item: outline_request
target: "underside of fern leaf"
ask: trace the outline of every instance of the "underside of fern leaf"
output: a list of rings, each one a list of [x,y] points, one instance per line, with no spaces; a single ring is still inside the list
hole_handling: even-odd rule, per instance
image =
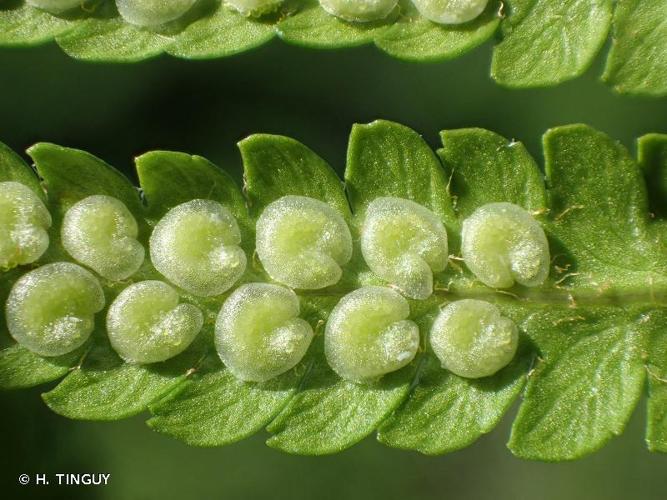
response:
[[[413,362],[370,385],[345,381],[326,363],[323,326],[341,297],[361,286],[383,283],[354,255],[337,285],[310,292],[298,292],[302,316],[312,327],[316,335],[304,359],[288,372],[262,383],[242,382],[222,364],[214,346],[212,322],[229,293],[205,299],[180,291],[182,299],[204,310],[204,329],[186,351],[168,361],[143,365],[124,362],[111,347],[104,325],[106,310],[96,315],[92,339],[75,351],[59,357],[40,357],[12,341],[1,317],[0,389],[19,389],[61,380],[42,397],[52,411],[73,419],[115,420],[150,411],[150,428],[196,446],[219,446],[241,440],[266,428],[271,434],[267,445],[290,453],[319,455],[340,452],[373,433],[388,446],[441,455],[467,446],[493,429],[518,399],[522,399],[509,440],[510,451],[519,457],[551,461],[575,459],[595,451],[623,429],[648,386],[647,444],[652,451],[667,451],[667,236],[663,187],[667,185],[667,136],[652,133],[638,140],[638,160],[611,138],[585,125],[560,126],[544,134],[544,174],[522,144],[481,129],[442,131],[442,147],[435,154],[416,132],[389,121],[354,126],[350,137],[344,185],[321,157],[292,138],[256,134],[239,143],[245,170],[243,190],[222,170],[198,156],[158,150],[136,158],[141,192],[105,162],[84,152],[41,142],[28,150],[38,175],[7,147],[0,147],[0,181],[20,182],[42,195],[53,217],[50,248],[36,264],[17,267],[0,275],[0,293],[4,303],[12,285],[26,272],[51,262],[72,260],[60,242],[59,231],[67,208],[90,195],[108,195],[123,201],[139,223],[139,241],[146,246],[151,229],[171,208],[194,199],[217,200],[237,218],[244,239],[241,245],[251,259],[240,283],[269,280],[255,256],[254,226],[266,206],[283,196],[296,195],[317,199],[342,212],[352,228],[358,227],[361,215],[374,199],[388,196],[406,199],[428,208],[440,218],[450,236],[450,266],[434,276],[434,294],[426,300],[410,300],[410,319],[418,324],[423,344]],[[548,237],[552,258],[549,280],[536,288],[491,289],[477,280],[460,259],[460,223],[483,204],[505,202],[521,206],[540,220]],[[477,298],[493,303],[519,327],[520,347],[513,361],[493,376],[468,380],[443,369],[424,340],[441,306],[462,298]],[[100,279],[109,302],[133,282],[162,278],[148,260],[133,276],[120,282]],[[645,178],[651,181],[649,198]]]
[[[90,0],[62,14],[52,14],[29,5],[23,0],[6,0],[0,6],[0,46],[30,46],[54,40],[73,58],[94,61],[134,62],[165,53],[188,59],[204,59],[228,56],[263,45],[276,36],[289,43],[316,48],[330,49],[372,44],[393,57],[414,62],[441,61],[458,57],[497,35],[498,43],[494,48],[491,75],[501,85],[516,88],[553,86],[579,76],[587,70],[611,34],[611,47],[602,79],[620,93],[661,96],[667,94],[667,52],[664,41],[667,36],[667,4],[661,0],[567,0],[490,0],[482,15],[462,24],[437,24],[424,18],[410,0],[400,0],[396,8],[385,18],[371,22],[344,21],[326,12],[316,0],[286,0],[276,11],[257,17],[245,17],[218,0],[200,0],[181,18],[156,27],[139,27],[127,22],[120,16],[113,0]]]

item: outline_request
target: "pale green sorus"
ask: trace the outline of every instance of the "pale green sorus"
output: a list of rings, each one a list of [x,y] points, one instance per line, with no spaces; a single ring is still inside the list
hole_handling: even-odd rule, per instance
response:
[[[56,14],[60,14],[82,6],[85,0],[26,0],[26,3],[31,6]]]
[[[350,22],[370,22],[380,20],[385,18],[397,7],[398,0],[318,0],[323,9],[330,14]]]
[[[342,216],[328,204],[312,198],[300,196],[285,196],[268,205],[259,217],[256,227],[256,243],[257,253],[264,268],[275,281],[296,289],[320,289],[337,283],[342,275],[342,266],[351,260],[352,253],[352,238],[348,227]]]
[[[122,291],[110,306],[107,316],[107,329],[112,348],[125,360],[132,363],[153,363],[167,360],[183,352],[193,341],[203,326],[203,314],[195,305],[180,302],[178,292],[162,281],[143,281],[131,285]]]
[[[425,18],[435,23],[449,25],[461,24],[469,22],[475,19],[481,15],[488,4],[488,0],[411,0],[421,15]]]
[[[367,208],[361,231],[361,248],[364,259],[372,271],[388,283],[397,286],[406,297],[417,299],[426,299],[433,293],[433,273],[443,271],[448,263],[448,242],[445,227],[438,217],[428,209],[410,200],[388,197],[374,199]]]
[[[243,15],[249,17],[259,17],[263,15],[269,14],[277,10],[284,2],[284,0],[223,0],[223,3]]]
[[[196,199],[179,205],[170,210],[156,225],[150,237],[150,254],[152,262],[157,270],[177,286],[197,296],[213,296],[221,294],[231,288],[243,274],[246,268],[247,259],[242,249],[238,246],[241,242],[241,233],[236,220],[230,211],[216,201]]]
[[[410,308],[407,300],[398,293],[386,287],[368,286],[356,290],[344,296],[331,312],[326,325],[325,336],[325,353],[329,364],[341,377],[349,381],[365,383],[374,382],[386,374],[397,370],[409,364],[415,356],[419,347],[419,328],[413,321],[409,320]]]
[[[75,264],[64,262],[59,262],[45,265],[22,276],[14,285],[10,292],[6,306],[6,319],[9,332],[16,341],[31,351],[43,356],[58,356],[71,352],[85,343],[95,326],[95,316],[105,305],[104,293],[98,281],[90,272]]]
[[[219,313],[216,324],[216,348],[221,359],[228,369],[238,378],[245,381],[263,382],[273,378],[291,369],[299,363],[305,354],[313,337],[313,330],[309,323],[299,317],[300,310],[299,299],[291,290],[281,286],[262,283],[250,283],[237,288],[224,303]]]
[[[549,246],[544,230],[529,212],[516,205],[504,202],[487,204],[479,208],[462,223],[462,255],[467,266],[479,280],[488,286],[498,288],[509,288],[516,283],[530,287],[542,285],[549,274],[550,262]]]
[[[143,263],[145,254],[143,246],[137,241],[138,225],[133,215],[121,201],[113,197],[102,195],[92,195],[81,200],[68,209],[65,214],[61,230],[62,243],[67,252],[80,263],[89,267],[102,276],[113,281],[123,280],[133,275]]]
[[[185,14],[196,4],[198,0],[115,0],[119,12],[123,19],[129,23],[140,26],[160,26],[176,20],[180,18]]]
[[[18,266],[32,263],[39,259],[49,247],[49,236],[47,232],[52,223],[51,215],[38,195],[29,188],[18,182],[0,182],[0,270],[12,268]]]
[[[468,378],[478,378],[493,375],[508,364],[514,357],[518,344],[518,328],[513,321],[501,315],[500,311],[495,305],[481,300],[466,299],[450,303],[442,309],[432,326],[429,339],[432,349],[444,368],[460,376]]]

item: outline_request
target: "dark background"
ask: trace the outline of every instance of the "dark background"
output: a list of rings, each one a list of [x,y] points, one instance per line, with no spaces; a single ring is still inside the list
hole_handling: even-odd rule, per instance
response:
[[[181,61],[167,57],[135,65],[96,65],[72,61],[53,46],[35,49],[0,49],[0,139],[20,153],[38,140],[89,150],[132,176],[132,157],[152,149],[170,149],[200,154],[239,175],[241,162],[234,143],[252,132],[268,132],[294,136],[315,150],[341,172],[351,123],[383,118],[413,126],[436,148],[439,129],[480,126],[521,141],[541,160],[540,136],[548,127],[582,121],[605,131],[632,149],[635,137],[648,132],[667,132],[667,99],[618,98],[596,80],[600,64],[585,77],[554,89],[515,92],[499,88],[488,78],[489,46],[454,62],[418,66],[396,61],[370,48],[330,52],[299,49],[276,42],[253,52],[228,59],[198,62]],[[65,498],[142,499],[147,498],[312,499],[429,499],[433,498],[518,499],[659,499],[667,497],[667,456],[648,454],[643,443],[644,409],[641,404],[625,433],[595,455],[573,463],[547,464],[517,460],[504,448],[512,418],[507,418],[496,431],[467,450],[438,458],[384,448],[370,439],[339,455],[319,458],[289,456],[264,447],[262,435],[223,449],[195,449],[147,430],[141,417],[115,423],[74,422],[52,414],[39,400],[40,389],[0,394],[0,495],[4,498]],[[99,472],[112,473],[111,485],[103,488],[17,486],[18,473]]]

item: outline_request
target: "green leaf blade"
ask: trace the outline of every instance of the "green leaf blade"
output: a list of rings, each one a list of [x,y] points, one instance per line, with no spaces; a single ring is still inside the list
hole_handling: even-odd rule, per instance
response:
[[[140,231],[140,239],[145,240],[147,229],[144,217],[144,208],[141,202],[138,191],[124,175],[97,157],[83,151],[47,143],[39,143],[28,149],[28,153],[33,159],[37,172],[43,180],[43,188],[47,194],[51,214],[53,218],[53,224],[49,233],[51,245],[41,260],[45,262],[72,261],[72,259],[62,246],[60,239],[60,230],[63,218],[66,212],[72,205],[89,196],[96,195],[107,195],[118,199],[124,203],[138,222]]]
[[[20,0],[5,1],[0,7],[0,45],[11,46],[32,46],[51,41],[57,36],[75,28],[81,15],[65,18],[55,16],[30,6]]]
[[[645,377],[645,370],[642,357],[646,349],[645,340],[647,331],[643,317],[640,313],[629,319],[624,311],[599,308],[588,309],[580,308],[575,310],[554,310],[537,313],[528,319],[523,326],[539,349],[539,361],[529,377],[524,399],[514,423],[508,446],[513,453],[522,458],[550,461],[573,460],[598,450],[612,437],[621,433],[641,396]]]
[[[323,350],[323,336],[317,335],[311,348],[314,361],[299,391],[286,407],[266,429],[273,434],[267,441],[268,446],[293,454],[314,455],[325,455],[339,452],[352,446],[376,431],[382,424],[406,399],[412,390],[420,360],[416,359],[403,369],[387,374],[376,383],[360,384],[344,381],[328,365]],[[311,321],[323,326],[338,297],[302,297],[302,308]],[[411,318],[422,326],[422,319],[433,311],[433,301],[423,303],[414,302],[411,306]]]
[[[201,335],[195,344],[182,354],[168,361],[151,365],[134,365],[121,360],[106,341],[101,342],[94,346],[82,365],[68,375],[58,386],[43,395],[43,399],[50,409],[59,414],[73,419],[105,421],[122,419],[142,413],[150,405],[181,386],[202,357],[207,345]]]
[[[618,0],[614,17],[614,27],[611,48],[603,76],[603,80],[619,93],[640,95],[663,96],[667,94],[667,48],[664,42],[667,37],[667,4],[661,0]]]
[[[138,191],[126,177],[118,171],[98,158],[83,151],[78,150],[47,143],[40,143],[29,148],[28,153],[34,161],[39,174],[43,179],[50,200],[63,212],[73,204],[88,196],[101,194],[115,197],[122,201],[135,216],[142,216],[144,210],[138,195]]]
[[[428,455],[438,455],[452,452],[469,446],[484,434],[493,430],[518,396],[523,388],[528,361],[527,357],[519,357],[510,365],[494,376],[478,380],[467,380],[456,376],[443,369],[433,355],[429,355],[419,377],[419,382],[408,399],[381,427],[377,439],[382,443],[395,448],[415,450]]]
[[[227,207],[237,219],[241,219],[247,222],[248,215],[243,194],[232,178],[227,173],[204,158],[177,152],[153,151],[136,158],[136,167],[140,184],[147,202],[149,216],[159,218],[172,208],[180,204],[196,199],[211,199],[219,202]]]
[[[177,57],[189,59],[204,59],[229,56],[261,46],[276,36],[275,29],[270,23],[247,18],[233,11],[220,3],[215,6],[212,11],[188,25],[185,29],[176,36],[174,43],[165,48],[168,53]]]
[[[156,431],[176,438],[195,446],[220,446],[232,443],[253,435],[269,424],[297,393],[312,364],[312,351],[297,366],[276,378],[264,383],[251,383],[240,381],[221,365],[218,355],[212,352],[204,362],[202,368],[194,372],[193,377],[184,384],[182,390],[151,406],[152,417],[147,424]],[[302,318],[310,322],[315,330],[321,319],[331,306],[330,301],[325,299],[302,300]]]
[[[491,1],[482,15],[473,21],[460,25],[439,25],[429,21],[419,15],[415,7],[409,1],[401,4],[402,15],[390,26],[376,37],[375,42],[376,46],[391,56],[406,60],[418,62],[432,62],[450,60],[461,56],[489,40],[497,30],[500,23],[500,17],[498,16],[499,2]]]
[[[0,142],[0,182],[12,181],[21,183],[30,188],[44,200],[46,200],[46,196],[38,178],[33,169],[28,166],[22,158],[7,146]]]
[[[174,34],[169,32],[159,32],[138,27],[124,21],[120,16],[113,2],[105,2],[89,17],[77,24],[75,28],[56,37],[57,44],[71,57],[87,61],[110,62],[138,62],[161,54],[174,41]]]
[[[340,179],[329,165],[314,152],[297,141],[286,137],[263,134],[249,136],[239,143],[245,171],[244,177],[247,191],[252,210],[258,215],[266,205],[285,195],[295,195],[311,197],[326,202],[338,210],[344,217],[349,218],[349,206]]]
[[[518,352],[512,363],[494,375],[479,379],[468,379],[456,376],[442,367],[440,362],[428,347],[414,387],[409,397],[379,429],[378,441],[395,448],[415,450],[428,455],[438,455],[452,452],[469,446],[482,436],[495,428],[520,394],[525,384],[527,371],[533,357],[532,346],[527,338],[523,338]],[[520,323],[526,314],[525,310],[506,300],[500,300],[495,304],[502,309],[504,315]],[[424,317],[420,322],[426,340],[433,320],[439,308]]]
[[[306,367],[302,366],[265,384],[244,383],[231,375],[228,370],[220,367],[193,380],[189,380],[173,398],[169,398],[151,407],[152,416],[147,423],[153,430],[176,438],[190,445],[207,447],[226,445],[246,438],[258,432],[274,418],[296,392],[298,383]]]
[[[393,196],[411,200],[426,206],[447,221],[454,218],[453,211],[447,189],[447,180],[442,166],[431,149],[417,133],[407,127],[391,122],[379,120],[367,125],[355,125],[350,136],[345,175],[346,188],[353,211],[362,214],[369,203],[376,198],[382,196]]]
[[[82,355],[81,350],[53,358],[45,358],[37,355],[16,344],[0,351],[0,390],[21,389],[33,387],[59,379],[65,376],[77,362]]]
[[[348,448],[370,435],[381,423],[409,394],[411,381],[414,375],[414,367],[409,367],[386,376],[376,385],[365,386],[344,381],[328,367],[322,356],[316,360],[316,365],[308,375],[302,389],[267,428],[274,435],[266,441],[269,446],[289,453],[307,455],[320,455],[336,453]]]
[[[506,21],[509,25],[504,28],[504,38],[494,51],[491,70],[491,75],[499,84],[514,88],[543,87],[555,85],[579,76],[586,71],[606,40],[611,24],[613,7],[611,0],[563,0],[555,2],[550,0],[514,0],[509,2],[510,15]],[[514,19],[513,12],[516,3],[518,14]]]
[[[648,364],[647,368],[648,388],[647,419],[646,441],[650,451],[667,453],[667,334],[667,315],[664,310],[652,311],[645,316],[647,322],[651,324],[651,332],[648,350]]]
[[[289,43],[308,47],[329,49],[351,47],[372,43],[375,38],[383,33],[388,24],[388,20],[381,20],[376,22],[362,23],[347,22],[329,14],[320,6],[317,0],[304,0],[298,11],[292,15],[286,17],[277,24],[276,28],[279,37]],[[391,14],[389,19],[393,19]]]
[[[550,130],[544,137],[547,181],[549,185],[552,222],[550,229],[554,236],[560,240],[569,255],[564,256],[572,274],[567,285],[600,292],[608,287],[641,290],[652,290],[667,283],[667,262],[663,247],[656,245],[656,237],[649,229],[648,205],[645,185],[641,170],[625,148],[604,134],[582,125],[574,125]]]
[[[546,193],[543,177],[535,161],[520,142],[510,141],[492,132],[481,129],[462,129],[441,132],[442,148],[438,150],[438,154],[446,168],[451,174],[449,188],[456,198],[456,213],[461,218],[469,217],[476,208],[488,203],[505,202],[516,204],[532,212],[540,212],[545,210],[547,205]]]
[[[267,442],[268,446],[293,454],[317,455],[332,454],[346,449],[360,441],[376,430],[382,422],[408,395],[416,368],[416,362],[403,369],[385,376],[376,384],[356,384],[342,380],[327,364],[323,350],[323,338],[320,333],[313,341],[310,350],[313,362],[298,392],[276,418],[266,428],[272,435]],[[338,297],[301,297],[302,309],[305,316],[315,325],[323,325],[329,313],[337,301]]]

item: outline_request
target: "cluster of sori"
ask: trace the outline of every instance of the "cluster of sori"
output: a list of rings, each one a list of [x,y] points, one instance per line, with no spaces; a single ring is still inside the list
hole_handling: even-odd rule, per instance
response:
[[[121,17],[129,23],[140,26],[158,26],[166,24],[181,18],[197,4],[199,0],[115,0],[116,6]],[[88,0],[25,0],[30,5],[54,14],[62,14],[75,9],[83,7],[86,3],[93,3]],[[112,0],[101,0],[105,1],[114,1]]]
[[[147,27],[164,25],[183,17],[201,0],[115,0],[118,11],[124,20],[134,25]],[[413,5],[424,18],[439,24],[462,24],[477,18],[486,8],[489,0],[412,0]],[[384,19],[399,9],[399,0],[318,0],[325,12],[349,22],[370,22]],[[222,0],[225,5],[245,16],[258,17],[275,12],[286,0]],[[60,14],[79,7],[87,0],[27,0],[28,4],[55,14]]]
[[[302,360],[314,336],[313,328],[300,315],[300,301],[293,290],[320,290],[337,284],[353,254],[353,237],[344,216],[321,200],[300,196],[284,196],[265,206],[256,223],[256,253],[264,269],[274,283],[244,283],[225,296],[244,276],[248,258],[240,246],[242,235],[234,215],[217,201],[197,199],[174,207],[155,225],[149,240],[150,262],[165,280],[132,281],[109,305],[105,324],[112,347],[129,363],[163,362],[185,350],[202,328],[205,316],[196,305],[180,302],[181,294],[197,297],[225,297],[215,325],[215,344],[221,360],[234,375],[244,381],[263,382],[291,369]],[[427,208],[407,199],[384,197],[373,200],[359,216],[360,252],[380,286],[364,286],[342,297],[330,314],[324,332],[324,352],[331,367],[345,380],[367,384],[412,362],[420,347],[420,329],[410,318],[409,300],[427,300],[434,292],[434,274],[444,270],[449,260],[447,231],[438,216]],[[144,265],[145,251],[138,239],[138,223],[121,200],[96,194],[73,204],[64,214],[60,235],[63,248],[78,264],[57,261],[34,269],[16,281],[7,300],[6,317],[10,334],[22,345],[43,357],[68,353],[85,343],[95,327],[95,315],[105,307],[105,297],[98,276],[121,286]],[[541,285],[548,275],[550,259],[547,239],[539,223],[525,210],[508,202],[483,205],[462,223],[462,258],[478,280],[493,288]],[[444,367],[459,376],[475,378],[491,375],[511,362],[518,345],[518,327],[490,302],[468,299],[448,303],[437,315],[430,330],[429,345]],[[38,193],[17,182],[0,182],[0,262],[4,268],[35,262],[48,249],[51,218]]]
[[[462,24],[473,20],[482,14],[488,4],[488,0],[410,0],[421,16],[435,23],[448,25],[455,24]],[[349,22],[367,22],[378,21],[386,18],[392,13],[399,9],[399,0],[318,0],[324,10],[333,15]]]

